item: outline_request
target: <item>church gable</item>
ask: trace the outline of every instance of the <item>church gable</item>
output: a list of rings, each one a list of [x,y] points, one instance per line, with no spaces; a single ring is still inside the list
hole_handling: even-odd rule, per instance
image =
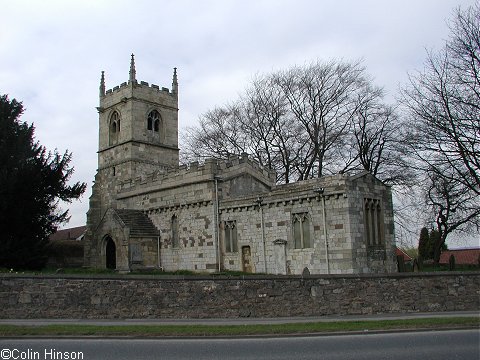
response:
[[[94,238],[97,239],[95,249],[97,259],[97,263],[104,267],[115,269],[122,271],[129,271],[135,268],[145,268],[158,263],[158,244],[159,232],[148,217],[142,211],[129,209],[116,209],[110,208],[105,213],[94,234]]]
[[[97,225],[95,232],[98,236],[102,237],[109,234],[115,233],[120,240],[125,241],[126,239],[126,235],[125,233],[127,229],[125,225],[121,219],[113,208],[109,208],[105,213],[101,220]]]
[[[223,180],[222,188],[222,192],[223,198],[235,197],[244,196],[261,193],[267,192],[271,189],[265,183],[248,173],[243,173],[231,178]]]
[[[105,213],[100,221],[92,232],[90,236],[86,236],[86,249],[85,253],[91,257],[90,261],[98,267],[126,271],[129,269],[128,258],[128,246],[124,246],[128,243],[128,230],[117,214],[114,209],[110,208]]]

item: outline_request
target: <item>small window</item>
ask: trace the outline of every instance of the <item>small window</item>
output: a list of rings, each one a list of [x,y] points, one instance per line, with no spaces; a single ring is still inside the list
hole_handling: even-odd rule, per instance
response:
[[[310,238],[310,221],[307,213],[298,213],[293,215],[293,234],[295,247],[296,249],[311,248],[312,246]]]
[[[224,224],[224,232],[225,250],[227,253],[238,252],[237,230],[236,221],[225,221]]]
[[[176,215],[173,215],[171,219],[171,223],[172,239],[172,247],[174,248],[178,248],[179,246],[179,238],[178,229],[179,231],[178,223],[178,219]]]
[[[148,130],[152,130],[155,132],[159,132],[161,118],[159,112],[156,110],[154,110],[150,112],[147,118],[147,128]]]

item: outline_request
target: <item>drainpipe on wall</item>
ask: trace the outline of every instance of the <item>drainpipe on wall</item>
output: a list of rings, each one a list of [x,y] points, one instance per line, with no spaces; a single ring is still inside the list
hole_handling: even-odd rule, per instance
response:
[[[261,218],[261,223],[262,239],[263,247],[264,267],[264,271],[266,275],[267,273],[267,266],[266,247],[265,233],[264,220],[264,215],[262,203],[263,199],[259,197],[256,199],[256,203],[258,204],[260,212]]]
[[[326,197],[322,195],[322,200],[323,220],[324,233],[325,247],[325,251],[327,270],[327,274],[330,274],[329,265],[328,243],[327,234],[326,214],[325,198]]]
[[[325,197],[324,192],[324,188],[319,188],[314,191],[318,193],[322,200],[322,208],[323,228],[324,242],[325,250],[325,254],[327,270],[327,274],[330,274],[329,263],[328,244],[327,233],[326,212]]]
[[[216,255],[218,266],[218,270],[220,273],[221,269],[221,257],[220,250],[219,235],[218,231],[219,227],[219,220],[218,216],[219,212],[218,186],[218,181],[222,179],[218,176],[214,176],[215,190],[214,196],[215,196],[213,209],[214,207],[214,225],[213,223],[214,229],[214,238],[216,249]]]
[[[157,265],[158,269],[161,269],[161,263],[160,246],[160,236],[157,236]]]

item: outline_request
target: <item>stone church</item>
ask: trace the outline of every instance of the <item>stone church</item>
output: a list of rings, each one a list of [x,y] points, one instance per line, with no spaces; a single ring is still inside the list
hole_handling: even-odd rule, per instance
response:
[[[310,274],[334,274],[392,272],[397,270],[394,255],[394,225],[391,189],[369,173],[341,174],[287,184],[276,185],[275,173],[261,167],[245,154],[222,161],[210,159],[201,164],[179,165],[178,130],[178,103],[179,89],[175,68],[171,89],[137,80],[134,59],[132,54],[128,81],[106,91],[103,71],[100,84],[98,168],[92,191],[87,219],[84,254],[85,265],[94,268],[109,268],[124,272],[141,269],[190,270],[195,272],[240,271],[251,273],[286,274],[302,274],[307,269]]]

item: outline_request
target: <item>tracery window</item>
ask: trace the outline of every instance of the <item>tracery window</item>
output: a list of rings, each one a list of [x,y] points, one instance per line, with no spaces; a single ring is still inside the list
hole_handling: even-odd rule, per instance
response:
[[[160,127],[160,123],[161,119],[159,112],[157,110],[153,110],[148,114],[147,121],[147,128],[148,130],[152,130],[155,132],[159,132]]]
[[[237,230],[236,222],[235,220],[231,221],[225,221],[224,224],[224,233],[225,251],[229,253],[236,252],[238,252]]]
[[[364,198],[364,215],[365,235],[367,246],[372,247],[376,247],[384,245],[384,238],[383,215],[382,208],[380,200],[376,199]]]
[[[310,220],[307,212],[303,213],[299,213],[293,214],[292,223],[293,221],[293,234],[295,247],[296,249],[311,248],[312,246],[310,236]]]
[[[112,113],[110,120],[110,122],[112,130],[114,133],[118,131],[119,133],[120,129],[120,119],[119,115],[117,111],[116,111]]]
[[[111,114],[109,122],[109,144],[112,145],[116,144],[118,142],[118,138],[120,130],[121,130],[120,125],[120,117],[119,112],[115,111]]]

